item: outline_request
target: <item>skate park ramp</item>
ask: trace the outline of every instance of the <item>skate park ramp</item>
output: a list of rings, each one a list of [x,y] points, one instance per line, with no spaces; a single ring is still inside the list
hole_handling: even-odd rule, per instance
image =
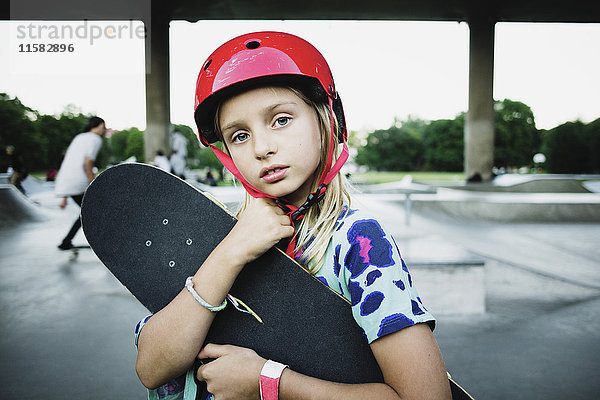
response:
[[[440,185],[448,188],[479,192],[500,192],[523,193],[590,193],[597,192],[596,188],[597,184],[600,180],[600,175],[538,174],[506,174],[497,177],[490,183],[484,184]]]
[[[467,220],[485,220],[503,222],[600,222],[600,193],[598,193],[598,184],[600,176],[596,175],[557,175],[525,176],[514,175],[497,177],[491,184],[439,185],[436,195],[414,195],[414,209],[423,212],[439,211],[457,218]]]
[[[2,183],[0,186],[0,226],[2,227],[13,226],[25,222],[34,222],[43,221],[47,219],[43,212],[38,207],[35,203],[17,189],[17,188],[10,184]]]

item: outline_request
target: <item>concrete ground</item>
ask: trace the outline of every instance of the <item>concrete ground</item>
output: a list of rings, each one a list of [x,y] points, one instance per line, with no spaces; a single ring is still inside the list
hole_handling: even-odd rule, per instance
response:
[[[439,315],[435,333],[448,369],[454,378],[478,399],[595,399],[600,397],[600,278],[600,223],[508,223],[459,220],[440,213],[412,213],[410,226],[406,226],[403,208],[398,199],[376,195],[361,195],[359,201],[380,217],[394,236],[401,250],[413,240],[444,241],[463,248],[485,259],[486,313],[478,315]],[[133,327],[147,312],[88,250],[81,250],[78,255],[57,250],[56,246],[77,216],[78,208],[71,202],[65,211],[58,209],[58,202],[45,187],[30,185],[28,195],[42,220],[3,225],[0,229],[0,379],[3,399],[145,399],[145,391],[134,373]],[[215,192],[216,196],[228,201],[227,193]],[[74,242],[86,243],[80,232]]]
[[[366,196],[365,203],[378,210],[392,225],[393,233],[402,251],[402,243],[418,237],[440,237],[453,244],[461,246],[485,259],[486,313],[474,316],[440,315],[435,333],[449,371],[476,399],[600,399],[600,383],[597,372],[600,365],[600,250],[598,246],[600,235],[600,223],[523,223],[467,222],[431,212],[427,215],[413,213],[410,227],[392,221],[403,221],[402,208],[395,202],[379,202]]]

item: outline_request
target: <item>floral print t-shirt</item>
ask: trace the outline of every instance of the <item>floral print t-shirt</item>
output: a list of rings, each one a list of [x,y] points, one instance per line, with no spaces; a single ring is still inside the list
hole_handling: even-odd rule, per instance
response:
[[[428,322],[432,329],[435,325],[435,319],[424,306],[414,285],[409,271],[392,236],[387,234],[378,221],[360,210],[344,208],[336,224],[336,230],[326,252],[324,263],[316,275],[321,281],[350,301],[354,318],[366,335],[369,343],[381,337],[419,323]]]

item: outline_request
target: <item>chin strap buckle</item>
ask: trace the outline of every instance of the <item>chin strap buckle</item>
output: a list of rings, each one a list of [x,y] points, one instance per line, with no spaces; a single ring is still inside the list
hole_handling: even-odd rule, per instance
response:
[[[323,199],[326,193],[327,188],[327,184],[321,184],[315,192],[310,193],[305,202],[301,206],[297,208],[294,206],[281,200],[282,199],[276,199],[275,202],[284,212],[285,214],[289,216],[293,224],[294,223],[301,220],[309,209],[310,207],[319,202]]]
[[[293,205],[286,202],[280,199],[275,199],[275,203],[283,210],[285,214],[289,216],[292,226],[296,229],[296,222],[301,221],[310,207],[319,202],[324,198],[327,190],[327,185],[323,183],[319,185],[316,191],[309,194],[306,201],[301,206],[297,208]],[[296,241],[294,236],[290,241],[287,247],[286,253],[291,257],[294,258],[295,254],[295,245]]]
[[[291,213],[290,217],[293,221],[297,221],[301,220],[309,209],[311,207],[321,201],[324,197],[327,189],[327,185],[321,184],[314,193],[310,193],[306,201],[297,209]]]

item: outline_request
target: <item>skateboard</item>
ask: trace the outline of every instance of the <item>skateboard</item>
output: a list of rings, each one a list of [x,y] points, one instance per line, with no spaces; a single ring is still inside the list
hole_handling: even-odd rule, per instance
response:
[[[96,177],[85,193],[81,209],[82,227],[89,244],[96,255],[111,272],[150,312],[155,313],[168,304],[183,288],[187,277],[193,275],[212,251],[236,224],[236,218],[221,205],[178,177],[146,164],[122,164],[106,170]],[[229,293],[243,301],[261,318],[262,323],[251,315],[240,312],[230,305],[217,314],[206,338],[207,343],[230,344],[251,348],[264,358],[273,359],[288,365],[297,372],[327,380],[345,383],[383,382],[382,374],[363,333],[354,320],[349,302],[309,273],[275,246],[242,270]],[[455,400],[472,398],[451,380]],[[205,387],[199,386],[198,398],[206,398]]]

